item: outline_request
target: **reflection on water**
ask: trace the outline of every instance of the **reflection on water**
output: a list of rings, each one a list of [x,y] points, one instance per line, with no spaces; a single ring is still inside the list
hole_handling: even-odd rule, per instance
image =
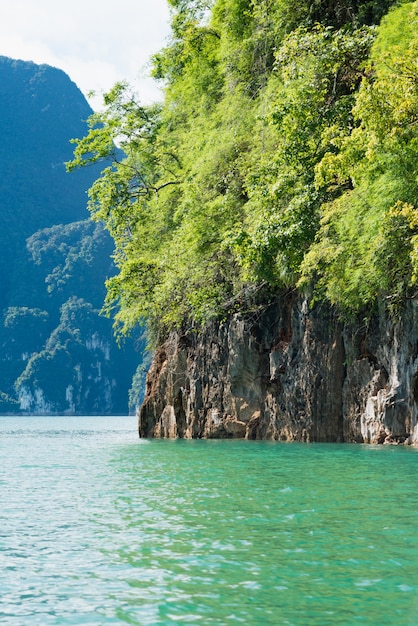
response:
[[[0,418],[0,447],[2,462],[0,470],[0,623],[13,625],[58,624],[218,625],[238,624],[259,625],[418,624],[418,534],[417,450],[396,447],[288,444],[236,441],[151,441],[137,440],[135,418],[61,418]]]

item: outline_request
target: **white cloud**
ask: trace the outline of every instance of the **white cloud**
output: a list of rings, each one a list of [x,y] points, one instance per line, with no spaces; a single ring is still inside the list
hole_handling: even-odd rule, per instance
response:
[[[14,58],[49,64],[64,70],[86,95],[90,91],[102,92],[108,90],[117,80],[127,80],[136,87],[143,102],[150,102],[159,96],[158,88],[152,80],[146,78],[149,58],[165,44],[169,31],[169,11],[165,0],[74,0],[67,3],[54,0],[13,0],[0,7],[0,54]],[[99,100],[94,100],[92,106],[97,106]]]

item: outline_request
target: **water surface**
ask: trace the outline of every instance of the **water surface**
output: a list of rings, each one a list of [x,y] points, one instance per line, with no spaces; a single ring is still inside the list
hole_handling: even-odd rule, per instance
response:
[[[15,626],[89,624],[188,625],[343,625],[418,624],[418,450],[401,447],[335,445],[232,441],[146,441],[137,439],[135,418],[0,418],[0,623]]]

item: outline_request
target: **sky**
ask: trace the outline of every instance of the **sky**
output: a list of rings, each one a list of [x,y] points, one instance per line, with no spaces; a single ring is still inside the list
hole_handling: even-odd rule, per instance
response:
[[[141,103],[148,104],[161,98],[158,86],[149,76],[149,58],[166,44],[169,32],[169,12],[166,0],[7,0],[0,6],[0,55],[37,63],[51,65],[65,71],[87,97],[90,91],[96,92],[97,96],[88,99],[94,109],[100,108],[102,99],[100,94],[104,93],[118,81],[125,80],[132,84],[139,96]]]

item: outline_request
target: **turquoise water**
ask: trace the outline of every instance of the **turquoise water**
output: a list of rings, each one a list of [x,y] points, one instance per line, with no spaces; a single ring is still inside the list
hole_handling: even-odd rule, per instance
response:
[[[189,625],[353,625],[418,624],[418,450],[401,447],[387,447],[230,441],[138,441],[134,418],[61,418],[0,418],[0,623],[17,626],[88,624]]]

